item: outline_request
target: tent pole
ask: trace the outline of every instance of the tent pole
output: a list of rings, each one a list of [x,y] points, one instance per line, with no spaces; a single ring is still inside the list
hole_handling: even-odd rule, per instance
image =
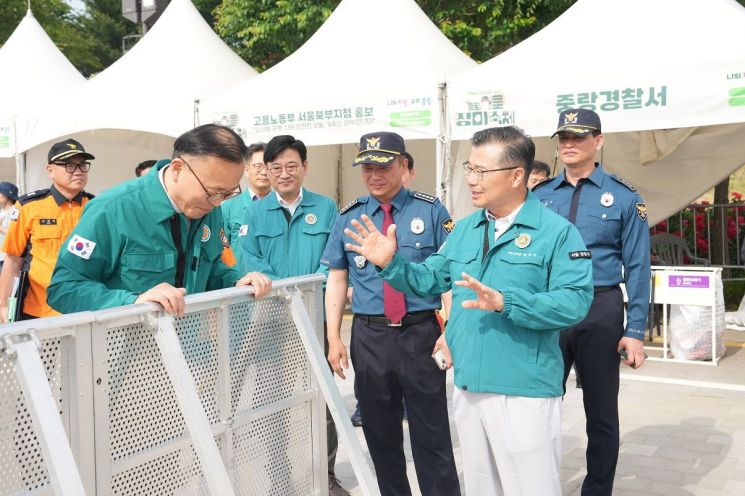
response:
[[[19,195],[19,196],[26,193],[26,153],[16,153],[15,157],[16,163],[16,179]]]
[[[342,206],[343,204],[343,174],[342,165],[343,145],[339,143],[338,147],[337,164],[337,180],[336,197],[337,205]]]
[[[200,100],[197,98],[194,99],[193,116],[193,127],[197,128],[200,124],[199,108]]]
[[[452,204],[450,154],[451,144],[450,131],[447,118],[447,87],[446,83],[441,83],[438,88],[438,97],[440,105],[440,131],[436,141],[436,195],[445,205],[449,212],[452,211]]]

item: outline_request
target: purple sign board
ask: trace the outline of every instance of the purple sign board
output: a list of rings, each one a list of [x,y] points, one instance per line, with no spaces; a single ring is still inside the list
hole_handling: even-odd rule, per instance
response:
[[[700,275],[668,275],[668,286],[671,288],[710,288],[710,276]]]

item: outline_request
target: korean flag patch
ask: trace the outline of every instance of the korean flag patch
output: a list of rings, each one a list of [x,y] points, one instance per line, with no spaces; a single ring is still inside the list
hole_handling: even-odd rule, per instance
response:
[[[15,207],[13,207],[11,213],[10,211],[9,220],[12,221],[17,221],[20,213],[19,209]]]
[[[86,239],[78,235],[74,235],[68,244],[67,248],[69,252],[83,259],[88,260],[95,248],[96,244],[95,242]]]

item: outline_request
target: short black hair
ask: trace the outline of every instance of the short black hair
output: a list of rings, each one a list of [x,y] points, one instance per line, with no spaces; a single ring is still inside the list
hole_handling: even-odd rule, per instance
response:
[[[264,151],[264,160],[267,164],[272,161],[285,151],[289,149],[295,150],[299,155],[302,162],[305,162],[307,158],[307,149],[304,143],[290,135],[280,135],[272,138],[266,145]]]
[[[470,140],[473,147],[478,147],[492,144],[503,145],[503,155],[500,159],[511,166],[521,167],[524,171],[524,181],[527,182],[531,167],[535,157],[535,145],[532,139],[528,136],[519,128],[515,126],[507,126],[489,128],[476,132]]]
[[[183,155],[200,156],[213,156],[234,163],[244,165],[247,147],[240,136],[229,127],[213,124],[205,124],[186,132],[177,138],[174,144],[173,158]]]
[[[153,167],[157,162],[156,160],[145,160],[137,165],[135,169],[135,173],[137,177],[141,176],[144,170],[148,169]]]
[[[249,160],[253,154],[258,152],[262,152],[265,150],[266,144],[263,142],[257,142],[249,145],[248,145],[246,153],[246,159]]]
[[[413,170],[414,166],[414,160],[412,155],[408,152],[405,151],[401,153],[402,156],[407,159],[408,163],[407,167],[410,173]]]
[[[550,168],[548,164],[542,161],[534,160],[531,165],[530,169],[530,173],[536,172],[540,173],[544,173],[547,177],[551,177],[551,172]]]

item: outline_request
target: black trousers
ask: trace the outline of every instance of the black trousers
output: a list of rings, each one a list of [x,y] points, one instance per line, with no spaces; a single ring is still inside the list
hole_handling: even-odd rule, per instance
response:
[[[406,402],[413,457],[421,494],[429,496],[460,496],[460,488],[455,465],[449,426],[445,382],[446,374],[437,367],[430,355],[440,334],[440,328],[434,314],[417,323],[396,327],[366,321],[363,317],[355,316],[353,320],[350,351],[355,373],[355,385],[363,422],[363,430],[375,468],[382,496],[408,496],[412,494],[406,472],[406,463],[403,446],[402,399]]]
[[[600,293],[596,293],[588,315],[581,323],[560,333],[560,344],[564,359],[564,388],[573,363],[581,379],[588,440],[586,455],[588,473],[583,482],[581,494],[585,496],[611,495],[619,450],[619,432],[618,403],[620,358],[617,352],[617,345],[623,335],[623,322],[624,312],[622,291],[617,288]]]

